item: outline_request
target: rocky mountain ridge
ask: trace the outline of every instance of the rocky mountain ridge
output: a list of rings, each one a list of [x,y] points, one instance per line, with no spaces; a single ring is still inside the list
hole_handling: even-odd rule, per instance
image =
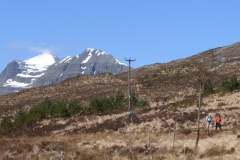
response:
[[[27,88],[37,87],[52,84],[58,83],[66,79],[77,76],[82,75],[94,75],[108,72],[114,74],[118,74],[124,72],[128,70],[127,64],[122,63],[111,55],[103,51],[89,48],[84,51],[84,52],[73,57],[68,56],[60,60],[58,57],[49,52],[43,53],[37,56],[24,61],[14,61],[8,64],[7,66],[0,75],[0,95],[9,94],[9,93],[18,92]]]

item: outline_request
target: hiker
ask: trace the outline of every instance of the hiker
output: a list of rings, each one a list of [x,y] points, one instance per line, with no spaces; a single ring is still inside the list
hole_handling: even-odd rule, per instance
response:
[[[221,125],[220,122],[221,124],[221,119],[220,114],[217,114],[215,118],[216,129],[217,131],[217,128],[221,129]]]
[[[132,109],[129,114],[129,116],[131,119],[131,121],[134,115],[132,111]]]
[[[133,130],[134,132],[134,126],[133,119],[134,115],[132,111],[133,110],[130,110],[129,117],[130,117]]]
[[[206,116],[205,120],[206,122],[207,129],[211,129],[212,127],[211,123],[212,119],[212,117],[210,113]]]

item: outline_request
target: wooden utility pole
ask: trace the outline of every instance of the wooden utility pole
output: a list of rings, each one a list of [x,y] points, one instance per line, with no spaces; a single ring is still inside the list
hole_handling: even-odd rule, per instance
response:
[[[198,147],[198,143],[200,134],[200,114],[201,106],[201,102],[202,96],[201,98],[202,90],[202,81],[200,81],[199,84],[199,93],[198,108],[198,112],[197,127],[197,135],[195,147],[196,149]]]
[[[172,147],[174,147],[175,138],[176,134],[176,122],[174,122],[174,129],[173,142]]]
[[[148,129],[148,142],[147,146],[150,147],[150,125],[149,124],[147,125]]]
[[[132,58],[128,59],[124,58],[126,59],[124,60],[129,62],[128,78],[128,104],[129,112],[132,108],[131,107],[131,68],[130,65],[131,67],[131,62],[134,61],[135,61],[135,59],[133,60],[130,59]]]

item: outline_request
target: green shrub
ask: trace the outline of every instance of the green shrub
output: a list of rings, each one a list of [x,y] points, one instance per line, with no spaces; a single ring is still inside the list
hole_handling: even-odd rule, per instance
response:
[[[21,109],[20,109],[17,114],[17,116],[14,120],[13,125],[14,128],[17,128],[23,126],[26,120],[27,113]]]
[[[230,80],[231,84],[231,89],[234,90],[239,88],[239,81],[237,80],[237,76],[235,75],[233,75]]]
[[[55,104],[51,99],[47,98],[40,104],[42,106],[47,114],[53,115],[54,114],[54,110]]]
[[[204,91],[203,89],[204,93],[209,94],[213,93],[213,86],[211,80],[208,78],[204,84]]]
[[[115,95],[107,96],[100,98],[93,96],[90,102],[90,107],[83,107],[80,102],[76,99],[74,99],[68,104],[62,100],[55,102],[48,98],[39,104],[31,108],[28,113],[22,110],[22,109],[18,111],[16,118],[12,122],[9,117],[4,117],[0,125],[0,133],[4,133],[12,129],[16,129],[25,125],[30,126],[41,120],[42,120],[48,117],[67,117],[72,116],[81,112],[108,114],[111,113],[118,113],[127,110],[128,98],[127,99],[122,91],[118,91]],[[149,106],[148,102],[137,98],[134,92],[131,95],[131,102],[133,106],[140,108],[144,107]]]
[[[68,117],[69,115],[68,109],[67,108],[67,104],[62,100],[58,101],[53,107],[53,116],[56,117]]]
[[[117,91],[116,95],[115,96],[115,103],[116,109],[125,109],[126,107],[125,95],[124,94],[122,91]]]
[[[104,110],[104,107],[100,99],[99,99],[95,96],[93,96],[90,102],[90,112],[101,112],[101,114]]]
[[[38,117],[38,119],[43,119],[47,117],[47,115],[51,114],[47,112],[49,111],[43,106],[41,105],[37,105],[33,107],[32,107],[29,112],[30,115],[34,115]]]
[[[76,114],[82,111],[83,109],[82,105],[80,103],[77,99],[73,99],[68,105],[68,111],[70,115],[71,116]]]
[[[222,81],[222,86],[223,90],[228,91],[232,91],[239,88],[239,84],[240,84],[238,80],[237,81],[237,76],[235,75],[233,75],[230,79],[229,81],[228,78],[224,78]]]
[[[130,98],[132,106],[139,108],[142,108],[150,106],[149,105],[149,103],[148,102],[141,99],[138,99],[135,94],[136,93],[132,92]]]
[[[118,91],[115,96],[112,95],[108,97],[105,96],[101,98],[97,98],[96,96],[92,97],[90,104],[89,111],[92,112],[107,114],[110,113],[117,113],[127,109],[128,99],[127,97],[126,99],[123,93],[124,92]],[[139,108],[143,108],[144,107],[149,106],[148,102],[147,102],[143,100],[138,100],[134,92],[131,93],[130,99],[132,106]]]
[[[37,122],[38,121],[42,120],[46,118],[47,118],[47,116],[51,115],[51,114],[46,104],[41,103],[41,104],[35,106],[31,108],[29,112],[27,113],[26,118],[26,123],[27,125],[31,125]]]
[[[11,117],[4,117],[1,122],[0,127],[0,132],[2,133],[6,133],[12,129],[12,122],[10,118]]]

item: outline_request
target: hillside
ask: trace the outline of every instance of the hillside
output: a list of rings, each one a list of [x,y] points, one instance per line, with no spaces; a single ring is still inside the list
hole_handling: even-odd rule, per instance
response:
[[[148,158],[159,159],[198,159],[216,159],[222,157],[222,159],[229,159],[240,158],[240,142],[236,135],[239,135],[240,123],[239,100],[240,94],[239,89],[229,92],[222,92],[220,89],[223,78],[228,78],[235,74],[240,79],[239,69],[240,47],[240,42],[232,45],[209,50],[187,58],[174,61],[164,64],[156,64],[145,66],[132,70],[131,74],[132,78],[132,89],[136,94],[138,98],[143,99],[149,102],[151,107],[143,109],[137,109],[133,107],[134,115],[134,133],[132,130],[131,122],[128,116],[128,112],[116,114],[103,115],[95,114],[79,114],[73,117],[67,118],[56,118],[50,117],[39,122],[35,125],[25,127],[5,135],[8,137],[20,137],[18,139],[2,139],[2,147],[8,143],[15,143],[14,140],[18,141],[19,144],[24,145],[23,141],[28,141],[26,150],[22,150],[18,152],[18,156],[26,156],[19,153],[25,153],[32,157],[41,155],[43,159],[51,157],[60,157],[61,151],[65,152],[65,156],[83,159],[100,159],[101,156],[107,159],[132,159],[144,159]],[[35,88],[29,89],[16,93],[0,96],[0,108],[1,118],[6,115],[15,118],[17,110],[21,109],[28,110],[48,97],[56,101],[61,100],[68,102],[75,98],[79,99],[84,105],[88,106],[93,95],[99,97],[114,95],[117,91],[122,91],[127,96],[128,78],[128,72],[115,75],[108,73],[98,75],[82,76],[71,78],[56,84]],[[198,154],[194,150],[196,135],[197,105],[199,85],[199,80],[205,81],[207,78],[211,79],[213,86],[214,93],[209,95],[203,95],[201,114],[201,131]],[[211,131],[210,135],[206,134],[204,119],[205,115],[209,113],[215,114],[220,113],[222,118],[222,131]],[[9,146],[9,149],[3,149],[1,154],[17,156],[12,153],[13,147],[15,151],[17,146]],[[171,147],[172,143],[174,126],[176,122],[176,140],[175,148]],[[189,148],[188,152],[184,155],[177,152],[185,146]],[[148,142],[148,126],[150,124],[151,146],[146,146]],[[211,150],[215,153],[207,153],[207,149]],[[172,133],[169,136],[169,126]],[[35,144],[33,138],[38,138]]]
[[[214,85],[217,89],[221,84],[222,79],[225,77],[230,77],[235,74],[240,77],[239,71],[240,67],[240,42],[226,47],[222,47],[206,51],[185,59],[178,60],[163,64],[156,64],[145,66],[132,70],[131,74],[132,80],[132,90],[137,93],[138,96],[149,101],[153,107],[157,101],[161,104],[164,102],[169,103],[175,100],[181,100],[186,96],[196,92],[196,88],[198,87],[196,79],[200,72],[198,67],[202,66],[207,77],[209,77]],[[70,78],[60,83],[31,89],[28,89],[18,93],[9,94],[0,97],[0,103],[1,109],[6,108],[10,109],[13,108],[17,108],[29,106],[30,107],[38,103],[47,97],[55,99],[65,99],[68,101],[75,98],[78,98],[85,103],[89,102],[93,94],[97,96],[114,94],[117,90],[121,90],[127,94],[128,81],[128,73],[126,72],[118,75],[107,74],[84,76],[79,76],[72,78]]]

